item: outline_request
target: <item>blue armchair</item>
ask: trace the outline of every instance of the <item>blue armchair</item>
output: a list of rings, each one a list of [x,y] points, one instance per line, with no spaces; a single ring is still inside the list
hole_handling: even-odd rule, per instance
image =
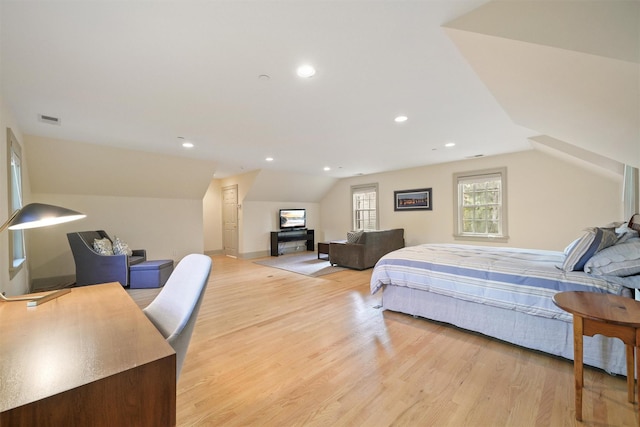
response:
[[[88,231],[68,233],[67,236],[73,255],[76,268],[76,286],[83,286],[93,284],[112,282],[118,282],[124,286],[129,286],[129,266],[137,264],[146,261],[146,250],[142,249],[133,250],[132,256],[122,255],[102,255],[97,253],[93,248],[94,239],[101,239],[106,238],[111,239],[104,230]]]

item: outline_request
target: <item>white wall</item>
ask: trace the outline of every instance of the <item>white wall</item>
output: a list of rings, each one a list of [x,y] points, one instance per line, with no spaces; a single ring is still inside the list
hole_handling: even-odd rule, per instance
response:
[[[221,252],[223,248],[222,215],[222,189],[220,180],[214,178],[211,182],[203,199],[203,215],[204,237],[204,249],[205,253],[217,253]]]
[[[269,232],[277,229],[277,211],[281,208],[301,207],[308,210],[308,228],[315,229],[317,242],[344,238],[350,229],[350,185],[378,182],[380,194],[380,228],[404,227],[407,245],[435,242],[453,242],[453,173],[457,172],[505,166],[508,170],[509,222],[510,246],[559,250],[580,234],[584,227],[603,224],[622,219],[621,187],[622,177],[582,162],[569,162],[542,152],[535,150],[517,153],[338,180],[319,203],[296,201],[262,201],[246,200],[246,196],[260,175],[258,171],[211,182],[203,200],[34,193],[28,200],[65,206],[89,214],[87,219],[54,227],[27,231],[28,254],[32,279],[73,275],[74,265],[66,237],[68,231],[104,229],[112,235],[117,235],[134,248],[146,248],[151,259],[171,258],[177,261],[189,252],[222,251],[221,188],[234,184],[238,185],[239,205],[239,255],[243,257],[265,256],[269,254]],[[393,207],[393,191],[423,187],[433,187],[433,211],[394,212]],[[29,279],[26,270],[4,287],[12,294],[25,292]],[[2,238],[0,257],[8,259],[6,238]],[[0,172],[6,188],[6,161],[3,161]],[[0,209],[6,210],[6,200],[1,200]],[[6,148],[0,158],[6,160]],[[5,122],[10,115],[2,114]],[[8,275],[6,267],[1,274]]]
[[[250,258],[268,256],[270,252],[270,232],[279,229],[277,213],[282,208],[307,208],[307,228],[316,230],[315,242],[323,238],[320,219],[320,203],[308,201],[309,193],[301,182],[309,184],[313,189],[312,193],[318,197],[329,189],[335,179],[316,178],[305,175],[280,173],[258,170],[216,181],[210,185],[205,201],[207,213],[205,227],[208,231],[206,251],[222,251],[222,237],[215,237],[222,235],[222,218],[214,214],[214,211],[221,212],[221,189],[233,185],[238,185],[238,231],[239,235],[238,252],[240,257]],[[280,188],[284,189],[282,193],[287,196],[298,194],[298,199],[289,199],[278,195]],[[270,188],[268,194],[258,189]],[[263,200],[268,196],[278,200]],[[296,191],[292,190],[292,186],[301,187]]]
[[[27,204],[31,200],[30,186],[28,176],[28,154],[23,142],[23,137],[15,121],[11,112],[0,97],[0,141],[2,141],[0,151],[0,224],[5,222],[10,216],[7,196],[8,188],[7,153],[7,128],[11,128],[15,136],[21,144],[22,152],[23,183],[23,198]],[[10,281],[9,276],[9,260],[8,233],[6,230],[0,234],[0,292],[5,292],[7,296],[23,294],[29,292],[29,268],[30,258]]]
[[[134,197],[147,197],[177,199],[202,199],[213,176],[216,164],[211,161],[140,151],[89,143],[25,135],[25,142],[30,153],[30,174],[32,192],[42,194],[83,194],[107,196]]]
[[[405,228],[406,245],[426,243],[468,243],[453,239],[453,174],[459,172],[506,166],[508,177],[508,199],[509,241],[505,246],[560,250],[581,234],[581,230],[589,226],[602,226],[614,221],[622,221],[622,176],[585,164],[569,163],[541,152],[532,150],[517,153],[403,170],[380,174],[344,179],[338,182],[321,202],[321,227],[324,232],[324,240],[344,239],[351,227],[350,186],[356,184],[379,183],[380,229]],[[393,191],[426,187],[433,188],[433,210],[394,212],[393,207]]]
[[[177,262],[188,253],[204,253],[203,199],[213,173],[213,162],[137,151],[88,143],[55,139],[27,135],[23,148],[28,154],[29,173],[24,173],[25,178],[30,180],[33,201],[53,204],[80,211],[88,215],[86,219],[60,226],[27,231],[28,252],[30,263],[31,281],[75,275],[75,267],[66,236],[66,232],[103,229],[112,237],[116,235],[135,249],[146,249],[148,259],[172,259]],[[56,284],[56,279],[44,284]]]
[[[258,171],[257,177],[253,182],[251,187],[246,195],[245,200],[253,201],[296,200],[300,202],[308,202],[317,203],[338,180],[338,178],[334,178],[323,175],[314,175],[267,170],[262,169]]]
[[[239,229],[239,256],[248,258],[269,255],[270,232],[278,228],[277,213],[280,208],[302,207],[308,209],[308,228],[315,229],[315,242],[343,239],[351,228],[351,203],[350,186],[359,184],[378,183],[379,189],[380,229],[405,228],[406,245],[441,242],[467,243],[453,239],[453,173],[507,166],[508,182],[508,213],[510,238],[506,246],[561,250],[571,241],[580,235],[584,227],[605,225],[613,221],[622,221],[623,208],[621,200],[622,176],[580,160],[566,160],[541,151],[531,150],[517,153],[422,167],[338,180],[319,203],[299,201],[263,201],[245,200],[246,196],[261,173],[257,171],[225,179],[210,187],[219,194],[221,187],[237,184],[240,208],[238,213]],[[412,189],[425,187],[433,188],[433,210],[395,212],[393,204],[394,190]],[[214,222],[211,233],[221,235],[221,219],[213,214]],[[221,212],[220,199],[208,205],[207,210]],[[222,246],[220,238],[211,240],[219,243],[220,247],[206,248],[220,250]]]
[[[0,224],[4,223],[10,216],[8,201],[7,140],[7,128],[11,128],[13,133],[20,143],[22,148],[22,156],[23,180],[22,187],[24,200],[28,202],[31,196],[30,183],[28,177],[28,161],[27,163],[28,154],[25,149],[23,136],[11,111],[5,103],[0,92],[0,143]],[[8,296],[23,294],[29,291],[29,259],[26,263],[16,275],[10,280],[9,269],[9,260],[8,231],[0,233],[0,292],[4,292]],[[0,66],[0,82],[2,82],[1,70]],[[2,13],[2,5],[0,2],[0,13]],[[0,63],[3,61],[0,56]]]
[[[316,242],[323,238],[323,233],[320,229],[320,203],[307,201],[309,195],[305,190],[304,185],[298,192],[292,191],[283,191],[284,195],[299,194],[300,199],[292,201],[278,196],[278,188],[286,187],[285,181],[290,183],[311,182],[316,194],[322,194],[335,179],[314,179],[296,174],[275,173],[268,171],[258,170],[222,179],[214,179],[208,189],[204,199],[204,206],[205,252],[210,253],[221,252],[223,248],[222,229],[222,200],[221,196],[222,188],[234,185],[238,186],[238,240],[238,253],[240,257],[252,258],[270,255],[270,232],[280,229],[277,219],[279,208],[307,208],[307,228],[316,230]],[[255,200],[267,197],[266,192],[256,190],[256,188],[266,188],[270,187],[269,196],[279,200]]]
[[[244,245],[245,244],[244,239],[245,234],[244,227],[244,210],[242,206],[247,195],[260,172],[261,171],[253,171],[246,173],[219,180],[220,189],[231,186],[237,185],[237,190],[238,204],[241,206],[238,210],[237,220],[238,232],[238,253],[240,257],[245,252]],[[220,234],[222,235],[222,221],[221,219],[218,225]],[[220,198],[219,210],[221,213],[222,207],[222,201]],[[222,250],[222,238],[220,238],[220,246],[219,250]]]
[[[31,260],[32,280],[75,274],[75,267],[66,235],[66,232],[104,229],[111,237],[118,236],[133,249],[147,249],[147,259],[172,259],[177,262],[189,253],[204,253],[203,232],[203,204],[201,200],[130,197],[89,196],[58,194],[34,194],[34,199],[40,202],[62,206],[87,214],[87,218],[77,221],[50,227],[28,230],[29,255]]]
[[[514,123],[536,132],[635,167],[640,167],[640,84],[640,33],[640,1],[521,1],[490,1],[444,25],[444,30],[450,37],[474,71]]]
[[[301,208],[306,209],[307,221],[307,228],[315,230],[315,240],[316,242],[323,238],[322,230],[320,230],[320,207],[319,203],[313,203],[294,201],[276,201],[266,202],[244,201],[242,209],[243,211],[244,236],[246,236],[243,247],[242,256],[247,257],[265,256],[270,254],[270,231],[279,231],[280,227],[278,219],[279,209]],[[304,244],[299,242],[286,243],[286,246],[294,246]]]

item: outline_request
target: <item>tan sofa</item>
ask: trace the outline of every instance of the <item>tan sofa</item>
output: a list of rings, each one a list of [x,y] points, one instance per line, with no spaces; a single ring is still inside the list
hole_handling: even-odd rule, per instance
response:
[[[382,256],[394,250],[404,247],[404,229],[392,229],[390,230],[368,231],[361,232],[359,237],[350,232],[349,241],[331,241],[329,247],[329,259],[331,264],[339,266],[362,270],[373,267]]]

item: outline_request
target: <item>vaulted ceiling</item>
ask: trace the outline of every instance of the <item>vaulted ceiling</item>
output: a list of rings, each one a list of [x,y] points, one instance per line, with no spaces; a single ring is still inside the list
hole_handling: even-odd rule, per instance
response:
[[[446,25],[447,31],[476,72],[514,122],[569,144],[604,155],[623,163],[640,167],[640,1],[597,2],[553,1],[521,2],[503,1],[488,3]]]
[[[640,164],[638,88],[638,2],[509,1],[503,2],[433,0],[427,1],[90,1],[0,1],[1,70],[3,98],[26,135],[137,150],[209,161],[218,178],[258,169],[309,174],[337,178],[530,149],[529,138],[543,134],[616,159],[631,157],[631,164]],[[302,80],[294,71],[305,62],[317,68],[315,76]],[[39,120],[40,114],[60,118],[57,126]],[[195,145],[189,150],[180,146],[186,139]],[[401,124],[393,121],[401,114],[409,118]]]

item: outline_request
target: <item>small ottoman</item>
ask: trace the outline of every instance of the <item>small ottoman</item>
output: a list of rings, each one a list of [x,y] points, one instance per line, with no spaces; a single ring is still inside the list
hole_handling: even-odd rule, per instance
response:
[[[161,287],[165,284],[172,272],[174,264],[173,260],[150,260],[135,264],[130,266],[129,287],[133,289],[140,288],[154,288]]]

